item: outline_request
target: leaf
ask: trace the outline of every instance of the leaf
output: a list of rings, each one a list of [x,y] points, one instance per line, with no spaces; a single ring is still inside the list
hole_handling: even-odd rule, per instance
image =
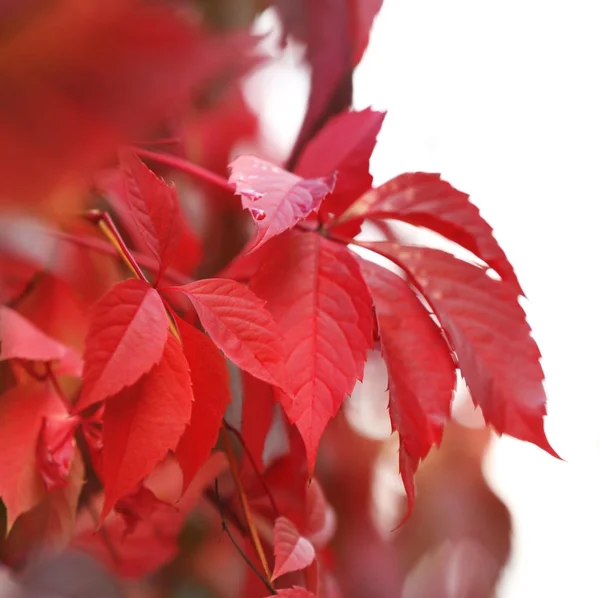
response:
[[[337,521],[336,513],[328,502],[320,485],[316,479],[312,479],[306,490],[306,509],[307,513],[305,534],[315,548],[319,549],[325,547],[332,538],[336,531]]]
[[[389,386],[389,410],[392,429],[399,432],[400,447],[399,456],[401,473],[408,499],[408,507],[405,518],[409,516],[414,502],[414,476],[420,463],[427,455],[432,445],[439,445],[444,427],[450,416],[450,407],[456,380],[455,366],[449,348],[440,331],[425,308],[405,281],[395,274],[373,263],[360,260],[361,272],[373,298],[378,324],[383,356],[387,366]]]
[[[385,117],[385,113],[374,111],[369,108],[358,112],[346,112],[332,118],[306,146],[295,168],[295,173],[304,178],[314,178],[327,175],[332,172],[337,172],[335,188],[330,196],[323,202],[322,211],[339,215],[357,198],[371,188],[372,177],[369,171],[369,161],[375,145],[376,139]]]
[[[68,350],[64,345],[49,337],[17,312],[5,306],[0,306],[0,360],[19,359],[48,362],[61,360],[67,356]]]
[[[175,454],[183,472],[183,485],[182,492],[186,491],[192,480],[209,455],[217,440],[221,424],[227,407],[231,400],[229,384],[229,375],[225,359],[210,339],[203,333],[181,319],[176,318],[185,356],[189,364],[194,398],[191,413],[191,418],[178,444]]]
[[[271,238],[291,228],[311,214],[318,210],[325,196],[333,190],[335,183],[335,175],[333,171],[327,172],[324,178],[307,180],[253,156],[243,156],[239,157],[230,164],[231,172],[229,183],[235,185],[237,195],[241,195],[243,207],[249,211],[258,228],[254,242],[248,251],[255,250]]]
[[[507,282],[515,286],[519,293],[523,293],[513,269],[494,237],[492,229],[481,216],[477,207],[469,201],[468,195],[454,188],[437,174],[417,172],[400,175],[381,186],[367,193],[350,207],[342,217],[341,221],[353,218],[388,219],[398,219],[413,225],[425,227],[442,235],[465,248],[491,266]]]
[[[292,232],[273,241],[270,253],[261,267],[251,280],[250,286],[266,303],[284,336],[286,363],[293,395],[279,397],[287,416],[299,429],[307,450],[309,469],[314,467],[320,438],[329,420],[337,413],[345,396],[352,392],[357,379],[362,377],[368,348],[372,345],[372,303],[357,264],[347,248],[313,233],[298,233]]]
[[[193,91],[208,93],[207,84],[222,80],[224,72],[240,73],[252,66],[247,57],[256,42],[249,36],[237,41],[235,36],[211,37],[193,22],[171,9],[138,2],[110,1],[83,6],[77,1],[67,0],[32,10],[2,42],[0,49],[0,79],[3,83],[0,93],[0,198],[36,200],[49,196],[61,186],[85,177],[111,157],[119,145],[143,134],[187,102]]]
[[[517,291],[510,285],[490,278],[482,268],[457,259],[444,252],[433,249],[402,246],[386,242],[360,244],[393,261],[406,271],[409,279],[424,296],[436,314],[458,358],[459,366],[475,403],[480,406],[486,421],[498,431],[535,444],[557,457],[546,437],[543,426],[546,398],[542,383],[544,376],[539,362],[540,354],[518,299]]]
[[[117,284],[100,299],[93,310],[85,345],[83,379],[81,395],[76,408],[80,411],[95,403],[117,394],[124,388],[132,385],[146,373],[161,359],[167,338],[168,328],[168,319],[160,296],[156,290],[143,281],[132,279]]]
[[[131,150],[123,150],[120,154],[120,168],[125,182],[127,205],[141,237],[159,265],[159,270],[156,276],[156,285],[160,281],[161,277],[178,245],[183,222],[179,201],[175,187],[156,176]]]
[[[190,420],[193,397],[189,368],[182,349],[173,336],[169,335],[165,346],[164,353],[159,363],[133,385],[125,388],[116,396],[106,403],[104,415],[103,444],[103,478],[105,489],[105,496],[101,519],[105,518],[118,499],[133,490],[136,486],[170,450],[175,450],[187,424]]]
[[[206,332],[217,346],[235,365],[262,380],[285,390],[288,385],[287,374],[285,370],[281,336],[270,313],[265,309],[264,304],[254,293],[239,283],[225,279],[204,279],[187,285],[162,289],[185,294],[192,304]]]
[[[297,586],[293,586],[292,588],[289,588],[277,590],[277,596],[285,598],[316,598],[316,595],[309,591],[301,587]]]
[[[306,44],[306,57],[311,69],[311,86],[307,109],[288,167],[292,170],[305,146],[325,124],[330,117],[348,108],[352,102],[352,76],[354,67],[358,64],[366,47],[372,23],[382,4],[382,0],[276,0],[275,7],[279,11],[285,32]]]
[[[280,516],[275,520],[274,531],[274,547],[275,563],[272,578],[273,580],[287,573],[304,569],[310,565],[314,560],[316,555],[314,547],[308,539],[300,535],[294,524],[287,518]]]
[[[7,532],[11,529],[15,521],[20,514],[30,510],[40,502],[46,494],[44,482],[38,468],[36,449],[42,424],[43,418],[64,412],[64,406],[51,384],[35,382],[27,385],[15,386],[0,396],[0,497],[6,506],[7,514]]]

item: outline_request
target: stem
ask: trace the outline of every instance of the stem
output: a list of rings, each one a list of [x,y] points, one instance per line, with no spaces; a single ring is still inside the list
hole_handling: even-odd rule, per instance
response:
[[[223,531],[227,534],[230,540],[237,551],[251,570],[256,574],[272,595],[276,595],[276,591],[269,581],[264,577],[237,543],[227,525],[222,508],[222,504],[220,498],[218,486],[218,479],[215,479],[215,494],[219,511],[221,518],[221,523]]]
[[[136,147],[132,148],[139,157],[171,167],[181,171],[201,181],[215,186],[229,192],[234,192],[235,187],[229,184],[225,178],[211,171],[182,158],[141,148]]]
[[[134,275],[137,278],[149,283],[146,277],[133,257],[124,242],[111,217],[108,213],[97,210],[90,210],[87,215],[90,220],[95,223],[113,246],[124,262]]]
[[[250,510],[247,498],[242,484],[237,465],[226,428],[223,428],[223,437],[226,454],[239,497],[243,512],[248,525],[251,539],[262,566],[267,578],[271,579],[271,574],[263,548]]]
[[[275,517],[279,517],[280,513],[273,496],[263,476],[257,466],[255,459],[248,449],[242,434],[234,427],[225,420],[223,420],[223,425],[236,436],[246,455],[247,456],[254,471],[261,483],[269,500]]]

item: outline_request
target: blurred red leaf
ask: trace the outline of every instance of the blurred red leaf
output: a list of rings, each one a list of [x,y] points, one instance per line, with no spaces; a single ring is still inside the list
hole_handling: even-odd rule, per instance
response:
[[[280,596],[284,598],[316,598],[315,594],[303,588],[298,586],[293,586],[295,587],[285,589],[277,590],[277,596]]]
[[[117,500],[132,490],[170,450],[175,450],[187,424],[190,420],[193,397],[189,368],[182,349],[173,336],[169,334],[161,360],[132,386],[126,388],[106,403],[104,414],[103,443],[103,480],[105,488],[105,499],[100,519],[104,519]]]
[[[290,421],[298,427],[306,446],[309,468],[314,469],[319,441],[328,422],[337,412],[345,396],[351,392],[357,380],[362,377],[367,350],[372,344],[372,303],[357,264],[347,248],[313,233],[301,233],[291,232],[272,241],[269,254],[249,285],[267,304],[284,336],[286,361],[293,393],[290,397],[280,395],[279,399]]]
[[[308,539],[300,535],[296,527],[291,521],[284,517],[278,517],[275,522],[274,531],[274,546],[275,564],[272,576],[273,580],[287,573],[304,569],[310,565],[314,560],[316,555],[314,547]]]
[[[335,533],[337,521],[335,512],[327,500],[319,482],[313,478],[307,488],[306,493],[306,508],[307,514],[306,519],[305,534],[315,548],[320,549],[327,545]]]
[[[333,170],[325,173],[326,178],[304,179],[254,156],[239,156],[230,166],[232,171],[228,182],[235,185],[236,193],[240,195],[243,207],[248,210],[257,226],[257,234],[251,247],[246,250],[251,251],[259,248],[270,239],[293,227],[299,222],[318,210],[325,196],[333,190],[335,183],[335,175]]]
[[[132,279],[117,284],[101,298],[94,308],[86,340],[82,390],[77,406],[80,411],[97,402],[117,394],[124,388],[133,384],[152,368],[162,357],[168,333],[168,319],[161,299],[157,291],[144,281]]]
[[[190,97],[193,86],[200,87],[221,74],[228,66],[243,62],[255,42],[248,36],[244,44],[216,44],[201,30],[169,8],[150,5],[132,0],[110,0],[100,3],[83,3],[76,0],[61,0],[30,11],[15,34],[0,39],[0,79],[4,82],[0,94],[0,161],[2,165],[0,191],[2,198],[40,199],[56,188],[88,174],[110,156],[119,144],[139,135]]]

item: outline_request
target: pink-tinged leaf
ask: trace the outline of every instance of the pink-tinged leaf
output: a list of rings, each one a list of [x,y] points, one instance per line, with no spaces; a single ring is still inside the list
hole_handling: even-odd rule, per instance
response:
[[[76,408],[80,411],[95,403],[117,394],[124,388],[132,385],[153,367],[162,357],[168,333],[168,319],[160,296],[156,290],[143,281],[132,279],[117,284],[101,298],[94,308],[85,346],[82,392]]]
[[[7,514],[7,530],[10,530],[19,515],[31,509],[43,499],[46,494],[46,488],[38,467],[37,450],[38,439],[44,418],[63,413],[65,409],[60,399],[51,385],[47,383],[34,383],[27,385],[14,387],[0,396],[0,497],[6,506]]]
[[[405,281],[395,274],[373,263],[361,259],[360,264],[363,277],[371,293],[375,307],[383,356],[388,369],[389,401],[389,411],[392,429],[398,431],[400,443],[400,469],[408,499],[407,517],[410,513],[414,502],[414,475],[421,460],[425,458],[434,444],[439,446],[444,427],[450,415],[450,407],[456,380],[456,370],[449,348],[440,331],[423,305]]]
[[[209,456],[216,442],[223,417],[230,400],[229,375],[225,359],[211,340],[203,333],[178,317],[176,320],[185,354],[190,368],[194,399],[190,421],[177,447],[175,454],[183,472],[183,486],[182,493],[186,491],[193,478]]]
[[[305,534],[315,548],[320,549],[327,545],[335,533],[337,524],[337,519],[336,514],[332,507],[328,502],[320,485],[316,479],[313,479],[306,489],[306,521]]]
[[[318,210],[324,198],[333,190],[336,178],[333,171],[326,173],[325,178],[304,179],[254,156],[245,155],[239,157],[230,164],[231,174],[228,182],[235,185],[236,194],[240,195],[243,207],[248,210],[257,226],[257,234],[249,251],[255,250],[270,239],[293,227],[312,213]]]
[[[351,8],[350,17],[350,22],[352,34],[352,38],[354,42],[352,61],[355,66],[359,63],[368,45],[371,29],[375,18],[379,12],[383,4],[383,0],[349,0],[349,4]]]
[[[458,358],[458,363],[475,403],[480,406],[486,421],[498,431],[535,444],[557,457],[544,432],[543,418],[546,413],[546,398],[543,386],[543,372],[539,362],[540,354],[522,309],[519,304],[517,291],[511,286],[488,276],[482,268],[455,258],[444,252],[432,249],[402,246],[386,242],[360,244],[390,259],[404,269],[413,285],[422,293],[436,314]]]
[[[477,207],[469,201],[469,196],[453,187],[441,178],[439,174],[417,172],[400,175],[381,186],[367,193],[348,209],[342,220],[358,218],[383,219],[397,219],[435,231],[470,251],[493,268],[507,282],[515,286],[519,293],[523,293],[513,269],[493,235],[492,228],[481,216]]]
[[[317,598],[315,594],[299,586],[294,586],[291,588],[277,590],[277,596],[284,598]]]
[[[35,361],[59,361],[67,356],[68,348],[46,335],[17,312],[5,306],[0,306],[0,360],[21,359]]]
[[[264,472],[263,456],[266,438],[273,420],[274,399],[272,386],[252,376],[246,372],[242,372],[242,410],[241,433],[244,440],[245,450],[242,459],[242,469],[256,467],[259,472]],[[246,463],[251,458],[254,463]]]
[[[276,519],[274,527],[274,550],[275,562],[272,579],[276,579],[287,573],[304,569],[310,565],[314,560],[316,555],[314,547],[308,539],[300,535],[294,524],[287,518],[281,516]]]
[[[357,379],[362,378],[367,351],[372,345],[373,320],[371,299],[356,262],[347,248],[313,233],[300,233],[292,232],[273,241],[270,252],[261,268],[252,278],[250,286],[266,303],[284,336],[286,362],[293,393],[289,396],[280,395],[279,399],[290,421],[296,424],[305,443],[310,470],[314,467],[320,438],[328,422],[338,411],[346,395],[352,392]]]
[[[182,349],[173,336],[169,335],[160,362],[132,386],[124,388],[118,395],[106,403],[104,414],[103,443],[103,478],[105,489],[105,496],[101,519],[105,518],[118,499],[133,490],[137,485],[170,450],[175,450],[191,416],[193,397],[189,367]]]
[[[282,340],[272,316],[264,306],[264,302],[246,287],[232,280],[224,279],[206,279],[182,286],[170,287],[163,291],[174,291],[185,294],[192,304],[205,330],[224,355],[241,369],[268,383],[286,390],[288,385],[283,356]]]
[[[369,163],[376,139],[385,117],[385,113],[374,111],[369,108],[359,112],[345,112],[331,119],[307,145],[302,154],[295,169],[295,173],[305,178],[314,178],[337,172],[335,189],[322,205],[321,211],[339,215],[356,199],[371,188],[372,177],[369,171]]]
[[[120,155],[120,168],[125,182],[126,198],[126,204],[138,229],[140,236],[159,265],[159,270],[156,277],[157,284],[161,277],[179,243],[181,230],[183,222],[179,201],[175,187],[156,176],[131,150],[123,150]]]

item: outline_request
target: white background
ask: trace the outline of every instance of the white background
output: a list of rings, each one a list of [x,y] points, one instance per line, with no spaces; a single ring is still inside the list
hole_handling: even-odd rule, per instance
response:
[[[458,188],[471,194],[514,266],[529,300],[523,303],[543,356],[548,399],[547,435],[566,462],[557,461],[535,447],[504,437],[492,449],[486,467],[490,484],[510,508],[514,519],[513,555],[499,591],[499,598],[600,596],[600,487],[600,337],[598,280],[600,276],[599,188],[600,164],[600,35],[598,31],[598,2],[579,0],[562,1],[506,0],[502,2],[454,0],[387,0],[375,23],[370,46],[355,78],[355,108],[370,106],[388,111],[371,166],[377,184],[401,172],[418,170],[438,172]],[[264,136],[279,139],[280,151],[289,146],[299,127],[307,91],[307,77],[289,68],[298,61],[292,50],[287,59],[250,82],[250,96],[268,115]],[[263,30],[272,27],[272,17],[258,25]]]

